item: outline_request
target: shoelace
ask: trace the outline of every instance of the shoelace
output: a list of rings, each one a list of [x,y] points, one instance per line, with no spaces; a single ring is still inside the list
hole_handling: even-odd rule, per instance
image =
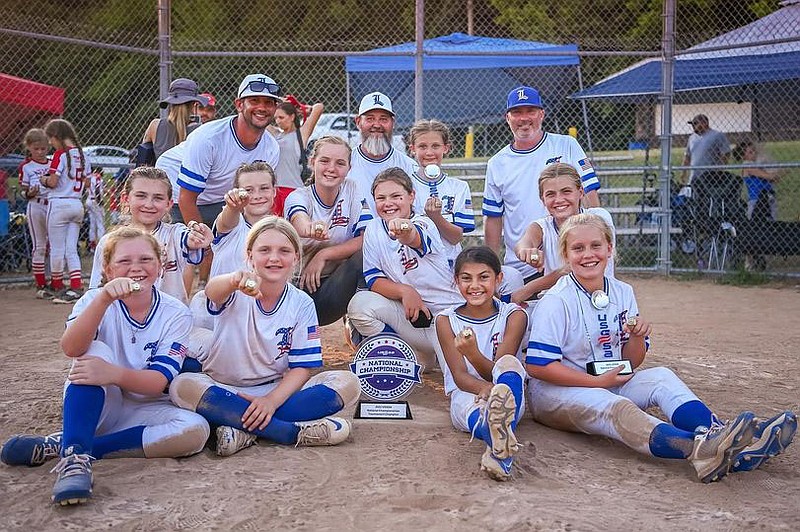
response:
[[[73,454],[63,457],[50,472],[56,472],[62,478],[79,474],[91,473],[90,465],[96,459],[89,454]]]
[[[321,422],[313,424],[306,425],[301,428],[297,438],[296,447],[303,443],[308,443],[312,442],[325,441],[330,439],[330,428],[326,422]]]
[[[45,438],[41,446],[35,446],[31,460],[32,463],[42,463],[50,458],[54,458],[60,455],[61,449],[61,433],[59,432],[43,437]]]

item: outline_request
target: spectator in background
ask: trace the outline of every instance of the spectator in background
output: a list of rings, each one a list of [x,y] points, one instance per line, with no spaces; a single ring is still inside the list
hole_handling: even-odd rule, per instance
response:
[[[185,140],[188,134],[200,125],[197,121],[197,112],[198,104],[204,106],[209,103],[207,98],[198,94],[198,87],[196,82],[190,79],[178,78],[170,84],[168,97],[160,102],[161,109],[168,108],[168,116],[166,120],[158,118],[151,121],[144,134],[142,142],[152,142],[156,159],[169,149]]]
[[[280,158],[275,171],[278,186],[273,209],[274,214],[283,216],[283,206],[286,198],[295,189],[302,188],[306,185],[305,181],[310,175],[306,151],[309,139],[324,109],[323,104],[305,105],[289,94],[287,101],[278,105],[274,115],[275,125],[267,128],[277,141],[280,148]]]
[[[729,163],[730,147],[729,142],[724,134],[709,127],[709,121],[707,115],[699,114],[687,123],[692,124],[693,132],[688,138],[686,151],[683,162],[683,166],[706,166],[725,165]],[[682,171],[681,183],[689,186],[695,177],[706,171],[702,169],[698,170],[692,169],[687,182],[687,170]]]
[[[748,166],[742,169],[742,174],[748,195],[748,205],[747,214],[749,219],[753,219],[754,211],[759,200],[768,207],[765,212],[770,220],[777,220],[777,204],[774,186],[779,180],[780,176],[778,171],[765,169],[757,165],[768,162],[766,158],[757,145],[751,141],[743,141],[737,145],[733,152],[734,159]]]
[[[215,119],[217,114],[215,97],[211,93],[205,92],[200,94],[200,97],[206,98],[208,104],[204,105],[201,103],[198,104],[198,111],[200,119],[200,123],[203,124]]]

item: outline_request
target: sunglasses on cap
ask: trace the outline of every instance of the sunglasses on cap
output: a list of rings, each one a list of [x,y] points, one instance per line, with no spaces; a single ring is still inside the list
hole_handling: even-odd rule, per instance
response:
[[[279,85],[274,83],[269,83],[261,81],[250,81],[247,86],[245,90],[259,93],[266,92],[271,95],[276,96],[281,96],[281,89]]]

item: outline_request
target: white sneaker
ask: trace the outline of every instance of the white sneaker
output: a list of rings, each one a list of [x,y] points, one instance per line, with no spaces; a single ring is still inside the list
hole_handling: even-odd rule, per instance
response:
[[[501,482],[507,481],[512,478],[512,474],[513,458],[500,459],[493,454],[491,448],[487,446],[482,456],[480,467],[482,471],[486,472],[488,476],[494,480]]]
[[[493,456],[502,460],[512,456],[521,449],[511,426],[516,413],[516,400],[510,387],[501,383],[494,386],[489,394],[485,408],[484,413],[491,437],[492,443],[491,447]]]
[[[347,420],[337,417],[329,417],[321,419],[305,422],[297,422],[296,424],[300,429],[297,439],[296,446],[324,446],[340,444],[348,438],[351,430],[350,424]]]
[[[228,426],[219,426],[216,430],[217,445],[216,446],[216,454],[219,456],[230,456],[244,449],[256,444],[257,436],[253,434]]]
[[[751,412],[743,412],[733,421],[726,423],[720,423],[715,420],[710,428],[704,430],[698,429],[695,439],[692,454],[688,459],[696,470],[698,477],[702,482],[707,483],[719,480],[728,474],[735,456],[752,442],[755,426],[755,415]]]

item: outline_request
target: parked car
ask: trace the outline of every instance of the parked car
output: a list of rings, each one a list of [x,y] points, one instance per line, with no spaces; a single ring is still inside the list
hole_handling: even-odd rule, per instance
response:
[[[313,143],[316,139],[326,135],[333,135],[347,140],[351,147],[356,147],[361,141],[361,135],[355,124],[355,115],[343,113],[323,113],[309,139],[309,151],[312,147]],[[393,136],[392,143],[393,147],[401,152],[406,153],[406,145],[404,141],[403,136],[395,132]]]
[[[11,153],[0,157],[0,171],[3,171],[9,177],[17,177],[18,173],[18,169],[20,165],[26,158],[22,155]]]
[[[130,151],[125,148],[114,146],[100,145],[85,147],[83,151],[93,167],[102,167],[106,173],[117,174],[121,168],[128,168],[130,161]]]

